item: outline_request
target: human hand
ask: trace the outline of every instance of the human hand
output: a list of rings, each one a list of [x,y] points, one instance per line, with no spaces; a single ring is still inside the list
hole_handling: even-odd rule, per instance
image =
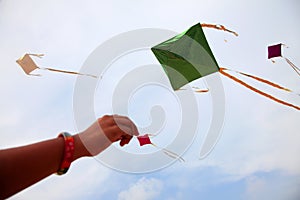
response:
[[[139,134],[137,128],[133,122],[127,117],[118,115],[105,115],[92,124],[89,128],[75,136],[74,135],[75,142],[82,144],[75,147],[75,151],[81,151],[83,155],[81,156],[94,156],[98,154],[104,150],[114,142],[120,141],[120,145],[123,146],[129,143],[133,136],[138,136]],[[76,156],[76,152],[74,153]]]
[[[120,141],[120,146],[124,146],[124,145],[128,144],[133,136],[138,136],[139,134],[136,126],[128,117],[117,115],[109,116],[108,114],[97,120],[101,128],[108,139],[112,142]]]

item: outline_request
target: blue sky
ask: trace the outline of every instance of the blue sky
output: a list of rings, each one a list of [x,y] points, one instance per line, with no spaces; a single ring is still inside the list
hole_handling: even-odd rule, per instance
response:
[[[1,118],[0,128],[2,137],[0,144],[1,148],[17,146],[55,137],[60,132],[66,130],[72,133],[81,131],[74,119],[74,92],[76,76],[44,72],[42,77],[34,77],[26,76],[14,61],[25,53],[45,53],[45,58],[37,61],[45,66],[78,71],[92,51],[104,42],[121,33],[142,28],[159,28],[180,32],[199,22],[222,24],[240,34],[237,38],[225,32],[205,29],[206,36],[220,66],[254,74],[288,87],[299,93],[300,77],[280,58],[274,63],[266,59],[267,53],[266,49],[269,44],[284,43],[290,48],[284,48],[284,55],[299,66],[300,62],[299,17],[300,3],[296,0],[239,1],[235,0],[218,1],[212,0],[160,1],[156,0],[122,1],[118,0],[104,1],[36,1],[0,0],[0,44],[1,61],[0,86],[1,98],[0,102]],[[205,94],[197,96],[200,112],[198,132],[194,142],[184,155],[185,163],[176,162],[172,165],[154,172],[137,174],[119,172],[99,163],[97,159],[84,158],[72,164],[70,171],[63,177],[52,176],[12,197],[11,199],[84,199],[193,199],[200,197],[204,199],[300,199],[300,160],[298,154],[300,150],[300,136],[297,124],[300,119],[299,111],[279,104],[262,97],[224,77],[221,77],[226,98],[225,102],[226,116],[221,137],[212,152],[203,160],[198,159],[201,144],[209,126],[212,111],[207,108],[211,98]],[[146,100],[158,101],[163,105],[169,105],[161,99],[165,97],[161,93],[145,94],[144,100],[142,95],[135,97],[130,115],[140,127],[148,120],[139,120],[149,117],[149,109],[140,105],[148,105]],[[156,61],[146,53],[141,56],[130,55],[119,62],[129,68]],[[244,80],[287,101],[300,105],[299,97],[266,87],[244,78]],[[98,117],[110,111],[108,102],[99,102],[103,94],[100,85],[95,92],[95,112]],[[138,148],[135,140],[125,150],[132,153],[144,153],[154,149]],[[120,77],[111,72],[108,78],[112,82],[106,90],[111,90]],[[174,123],[172,116],[179,113],[166,108],[168,123]],[[155,140],[159,145],[165,145],[172,134]],[[205,87],[205,78],[193,84]],[[175,128],[166,123],[166,132],[170,133]],[[86,120],[86,125],[93,122]]]

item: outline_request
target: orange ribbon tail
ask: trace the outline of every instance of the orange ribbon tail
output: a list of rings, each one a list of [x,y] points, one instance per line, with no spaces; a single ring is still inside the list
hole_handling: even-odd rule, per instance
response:
[[[210,28],[211,28],[215,29],[220,30],[234,34],[236,36],[238,36],[238,33],[235,32],[226,28],[225,26],[216,24],[209,24],[203,23],[202,22],[201,27]]]
[[[272,100],[278,103],[294,108],[298,110],[300,110],[300,107],[284,101],[276,98],[272,96],[271,95],[261,91],[253,87],[237,78],[225,72],[226,69],[224,68],[220,68],[220,73],[233,80],[239,83],[245,87],[255,92]]]
[[[277,84],[265,79],[252,75],[237,71],[233,70],[225,69],[227,68],[222,68],[222,70],[234,71],[235,72],[248,77],[254,79],[258,81],[269,85],[278,89],[279,89],[286,91],[291,92],[293,91],[285,87],[281,86],[278,84]]]

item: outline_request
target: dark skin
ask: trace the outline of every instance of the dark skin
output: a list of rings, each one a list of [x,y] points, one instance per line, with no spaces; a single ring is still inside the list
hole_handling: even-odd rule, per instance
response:
[[[57,172],[60,166],[64,152],[64,139],[61,137],[52,139],[24,146],[2,150],[0,150],[0,199],[8,198],[18,192]],[[111,116],[104,116],[100,118],[87,129],[84,131],[73,136],[74,138],[75,148],[73,158],[74,161],[82,157],[91,157],[99,154],[113,143],[119,141],[121,146],[123,146],[129,143],[133,136],[138,136],[138,131],[134,123],[129,118],[122,116],[115,115]]]

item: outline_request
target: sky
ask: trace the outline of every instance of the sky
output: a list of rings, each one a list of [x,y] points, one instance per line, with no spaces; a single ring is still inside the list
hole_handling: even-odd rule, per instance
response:
[[[56,137],[61,130],[75,134],[93,122],[82,114],[83,122],[79,125],[76,114],[78,77],[70,75],[41,71],[42,77],[27,76],[14,61],[25,53],[45,53],[44,59],[34,59],[43,66],[78,71],[85,65],[92,52],[101,45],[115,36],[134,30],[147,28],[168,30],[179,33],[198,22],[221,24],[239,33],[238,37],[222,31],[203,29],[212,50],[220,66],[256,75],[288,87],[296,93],[300,93],[300,78],[282,58],[276,58],[274,63],[267,59],[267,46],[271,44],[284,43],[289,47],[284,47],[283,54],[299,67],[300,57],[299,1],[295,0],[238,1],[234,0],[217,1],[213,0],[160,1],[156,0],[122,1],[118,0],[104,1],[74,1],[0,0],[0,87],[1,96],[0,111],[1,149],[28,144]],[[300,159],[298,155],[300,151],[300,136],[297,124],[300,119],[299,111],[272,101],[253,92],[225,77],[217,74],[222,81],[225,97],[225,117],[221,135],[211,153],[203,159],[199,159],[200,148],[213,118],[211,98],[208,94],[200,94],[195,97],[198,109],[198,127],[195,138],[189,147],[181,156],[186,159],[184,163],[177,161],[150,172],[135,173],[125,172],[101,162],[102,157],[92,158],[83,158],[74,162],[66,175],[62,176],[53,175],[15,195],[11,199],[134,199],[144,200],[159,199],[238,199],[252,200],[261,199],[284,199],[295,200],[300,198]],[[132,96],[128,106],[128,114],[137,124],[140,130],[151,122],[151,110],[153,106],[159,104],[164,109],[166,122],[162,128],[165,134],[152,139],[159,145],[164,147],[174,140],[180,114],[174,92],[164,93],[164,89],[153,86]],[[128,53],[112,63],[103,80],[98,81],[94,93],[94,105],[79,104],[81,108],[92,108],[96,117],[112,113],[111,106],[114,89],[126,74],[142,65],[151,64],[159,65],[149,50]],[[243,80],[282,99],[300,106],[299,96],[277,90],[239,76]],[[149,147],[142,148],[137,145],[137,141],[133,139],[128,147],[122,149],[115,144],[111,147],[134,154],[141,155],[155,153],[156,149]],[[208,79],[204,78],[192,83],[193,86],[206,87]],[[123,164],[127,161],[121,159],[117,162]],[[128,162],[134,166],[141,163]],[[152,119],[156,123],[160,124],[159,120]],[[151,76],[145,72],[144,77]]]

